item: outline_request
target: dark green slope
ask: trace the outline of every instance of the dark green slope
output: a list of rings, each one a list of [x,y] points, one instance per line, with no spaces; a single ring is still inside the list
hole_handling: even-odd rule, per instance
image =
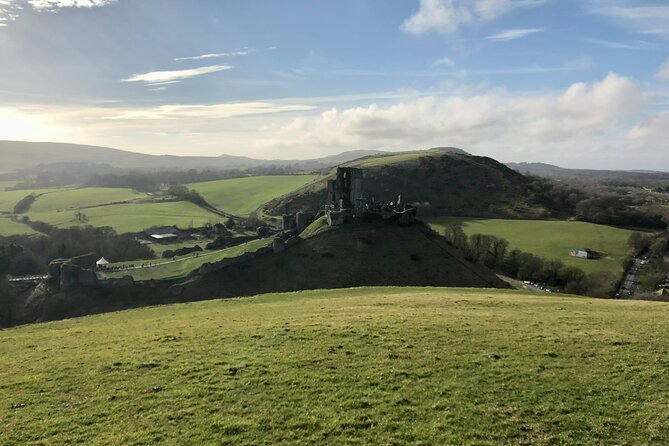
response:
[[[376,157],[350,162],[347,166],[364,168],[364,190],[370,197],[388,202],[396,200],[399,194],[405,203],[418,203],[423,214],[484,216],[537,217],[545,215],[544,209],[534,203],[534,196],[531,191],[535,181],[490,158],[457,153],[444,153],[436,151],[425,151]],[[266,213],[277,215],[288,212],[319,210],[324,202],[328,176],[321,181],[301,189],[289,195],[268,203],[265,208]]]

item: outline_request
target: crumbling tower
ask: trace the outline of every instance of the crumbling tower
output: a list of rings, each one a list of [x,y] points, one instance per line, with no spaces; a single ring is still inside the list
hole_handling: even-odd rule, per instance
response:
[[[362,198],[362,185],[363,173],[362,169],[346,167],[338,167],[335,180],[328,180],[328,188],[327,205],[332,206],[337,210],[352,210],[356,208]]]

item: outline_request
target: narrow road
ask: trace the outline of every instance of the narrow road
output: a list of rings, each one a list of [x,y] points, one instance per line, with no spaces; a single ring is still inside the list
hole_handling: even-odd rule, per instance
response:
[[[626,272],[620,287],[616,295],[617,298],[630,299],[634,297],[638,290],[639,280],[643,272],[646,262],[642,257],[634,258],[634,261]]]

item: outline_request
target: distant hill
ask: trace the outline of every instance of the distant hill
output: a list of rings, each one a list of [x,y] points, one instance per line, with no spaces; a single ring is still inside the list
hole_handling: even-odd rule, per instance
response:
[[[2,171],[27,169],[42,165],[69,163],[92,164],[103,164],[118,168],[131,169],[214,169],[251,168],[267,166],[294,166],[306,170],[322,169],[370,155],[377,155],[385,152],[369,150],[357,150],[310,160],[265,160],[239,156],[224,155],[213,157],[191,156],[152,155],[126,151],[105,147],[62,143],[38,142],[0,141],[0,155]]]
[[[370,197],[387,202],[396,200],[400,194],[404,202],[417,203],[422,207],[421,214],[482,216],[535,217],[544,214],[544,209],[534,203],[531,191],[533,180],[490,158],[464,154],[460,151],[428,150],[388,154],[353,161],[345,165],[364,168],[363,190]],[[269,203],[265,207],[266,212],[273,215],[299,211],[318,211],[325,201],[327,180],[333,178],[333,173],[319,181]]]
[[[613,181],[638,181],[645,182],[663,180],[669,180],[669,173],[660,171],[640,171],[634,170],[622,171],[587,169],[570,169],[543,163],[524,163],[506,163],[506,166],[521,173],[561,180],[598,181],[606,180]]]

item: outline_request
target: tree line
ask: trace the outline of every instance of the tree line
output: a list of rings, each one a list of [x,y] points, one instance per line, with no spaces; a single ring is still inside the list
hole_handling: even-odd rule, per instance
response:
[[[609,273],[595,273],[588,275],[578,268],[564,265],[560,260],[542,258],[533,254],[510,248],[507,240],[490,235],[476,234],[468,236],[460,225],[445,228],[444,236],[451,245],[463,251],[467,260],[477,263],[481,263],[490,268],[511,277],[526,281],[538,282],[561,289],[570,294],[586,295],[596,297],[610,297],[616,292],[618,278]]]

